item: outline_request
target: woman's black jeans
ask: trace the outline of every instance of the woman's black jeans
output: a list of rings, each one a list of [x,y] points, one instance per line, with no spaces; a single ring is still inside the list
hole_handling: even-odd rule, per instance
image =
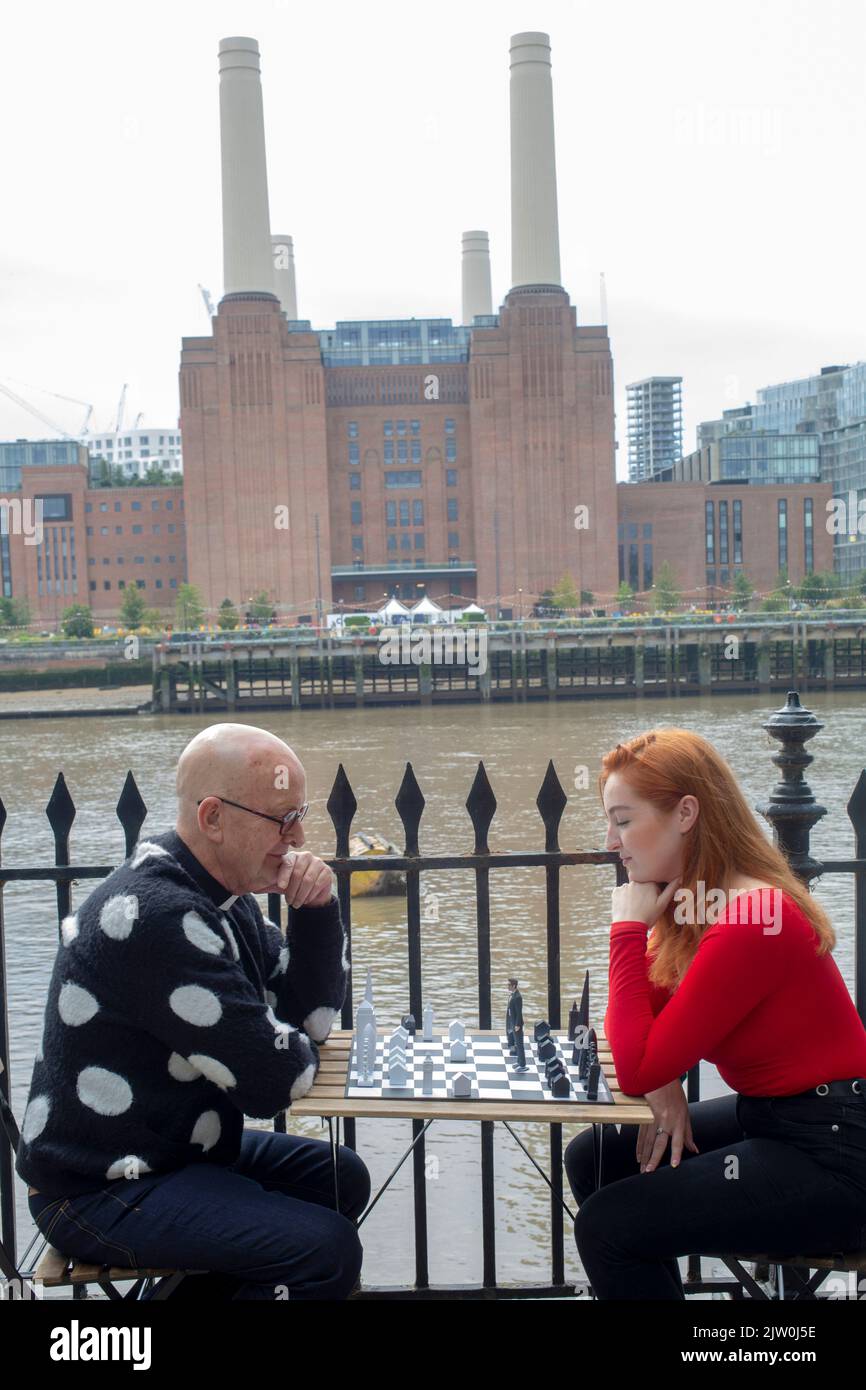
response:
[[[860,1093],[820,1096],[811,1092],[791,1097],[758,1098],[735,1094],[688,1105],[697,1155],[685,1148],[678,1168],[670,1167],[670,1143],[656,1171],[642,1174],[636,1159],[637,1125],[601,1125],[601,1188],[595,1190],[592,1130],[588,1128],[572,1139],[564,1154],[565,1172],[579,1208],[574,1230],[579,1255],[596,1298],[604,1300],[684,1300],[677,1256],[770,1253],[781,1256],[863,1250],[866,1245],[866,1080],[861,1081]]]

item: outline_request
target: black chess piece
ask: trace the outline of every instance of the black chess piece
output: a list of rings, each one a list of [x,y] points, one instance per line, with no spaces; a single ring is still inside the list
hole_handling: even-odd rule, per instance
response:
[[[569,1041],[573,1041],[575,1034],[575,1030],[579,1020],[578,1015],[577,1001],[575,999],[569,1011],[568,1020],[568,1032],[567,1037]]]
[[[401,1017],[401,1026],[404,1027],[409,1035],[414,1035],[416,1032],[416,1023],[414,1015],[409,1013]]]

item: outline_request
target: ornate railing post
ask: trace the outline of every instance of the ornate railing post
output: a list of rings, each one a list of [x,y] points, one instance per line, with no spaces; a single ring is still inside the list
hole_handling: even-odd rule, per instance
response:
[[[821,865],[809,853],[810,835],[813,825],[826,814],[826,808],[817,802],[803,772],[814,759],[805,749],[804,744],[816,735],[824,726],[811,711],[802,706],[797,691],[790,690],[785,706],[771,716],[762,727],[782,744],[782,749],[773,755],[772,761],[781,769],[782,778],[772,790],[770,802],[756,803],[755,808],[772,826],[775,842],[785,855],[791,867],[806,885],[821,871]]]

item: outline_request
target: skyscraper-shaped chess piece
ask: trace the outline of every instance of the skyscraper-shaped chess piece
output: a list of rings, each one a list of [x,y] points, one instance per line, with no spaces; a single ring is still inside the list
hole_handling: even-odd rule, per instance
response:
[[[359,1004],[356,1016],[355,1031],[359,1043],[366,1027],[371,1024],[375,1039],[376,1031],[376,1022],[372,999],[372,988],[371,973],[368,968],[367,977],[367,984],[364,996]]]
[[[580,1004],[575,1022],[577,1026],[581,1024],[589,1028],[589,970],[586,970]]]
[[[423,1030],[422,1039],[426,1042],[433,1042],[433,1023],[434,1019],[432,1005],[428,1003],[423,1007]]]
[[[432,1095],[433,1091],[433,1061],[432,1056],[428,1055],[424,1058],[422,1076],[422,1095]]]
[[[368,1022],[364,1027],[362,1031],[356,1034],[356,1039],[358,1062],[358,1078],[357,1085],[366,1087],[374,1085],[374,1075],[376,1048],[376,1032],[372,1024]]]
[[[575,1034],[575,1029],[579,1020],[577,1002],[575,998],[569,1011],[568,1020],[568,1032],[567,1037],[569,1041],[573,1041]]]

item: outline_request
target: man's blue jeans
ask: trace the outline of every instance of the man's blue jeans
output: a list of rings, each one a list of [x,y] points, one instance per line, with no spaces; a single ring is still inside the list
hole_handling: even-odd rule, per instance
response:
[[[49,1199],[41,1194],[29,1196],[30,1213],[43,1235],[61,1252],[88,1262],[127,1267],[156,1267],[209,1271],[185,1277],[170,1298],[220,1300],[345,1299],[356,1283],[362,1263],[362,1250],[355,1223],[370,1198],[370,1176],[364,1163],[351,1149],[339,1146],[339,1213],[336,1208],[330,1143],[288,1134],[245,1128],[239,1158],[230,1167],[201,1162],[174,1171],[112,1181],[99,1191],[65,1199]]]

